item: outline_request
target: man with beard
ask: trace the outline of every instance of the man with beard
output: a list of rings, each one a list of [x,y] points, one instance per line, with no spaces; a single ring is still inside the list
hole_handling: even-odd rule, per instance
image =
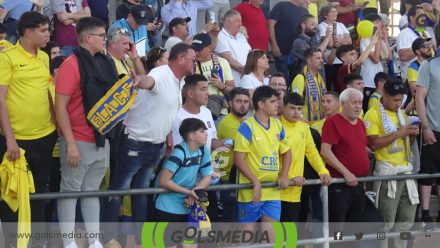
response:
[[[230,113],[224,117],[219,124],[217,130],[219,139],[221,140],[225,139],[230,140],[234,140],[239,127],[248,112],[249,108],[250,95],[248,90],[243,88],[237,87],[230,92],[230,96],[229,105],[231,109]],[[236,169],[233,162],[233,149],[228,150],[230,151],[218,153],[220,158],[221,155],[223,159],[219,159],[219,170],[221,178],[220,183],[236,183]],[[224,207],[223,212],[224,214],[223,221],[235,221],[237,215],[236,210],[237,206],[236,191],[221,191],[219,202]],[[213,153],[214,158],[217,154]]]
[[[416,85],[418,77],[418,72],[419,68],[423,61],[427,59],[432,57],[432,49],[430,49],[431,45],[429,42],[424,39],[420,38],[417,38],[412,44],[412,50],[416,56],[416,60],[413,61],[409,66],[407,71],[408,75],[408,81],[411,94],[415,99],[416,90],[417,86]],[[414,102],[414,99],[411,101]]]
[[[317,34],[317,22],[315,16],[308,14],[301,17],[298,29],[302,32],[298,36],[294,41],[292,45],[291,55],[294,63],[293,70],[291,75],[295,75],[301,72],[302,67],[306,63],[304,54],[305,50],[311,47],[314,48],[318,48],[324,52],[332,38],[331,25],[327,30],[326,35],[320,44]]]
[[[323,57],[321,51],[317,48],[308,48],[304,53],[306,62],[306,66],[304,68],[293,80],[291,88],[292,92],[298,93],[305,101],[304,107],[302,110],[304,118],[308,121],[310,125],[324,118],[324,114],[322,110],[322,97],[326,92],[326,85],[324,81],[323,77],[318,71],[323,68]]]

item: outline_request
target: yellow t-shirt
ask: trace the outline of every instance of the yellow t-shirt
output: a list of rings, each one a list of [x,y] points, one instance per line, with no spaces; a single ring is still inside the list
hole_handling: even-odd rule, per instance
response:
[[[354,2],[360,3],[369,2],[367,6],[365,7],[368,8],[376,8],[376,9],[378,8],[377,1],[378,0],[357,0]]]
[[[240,120],[230,113],[224,117],[219,124],[217,128],[217,135],[219,140],[228,139],[234,140],[241,122]],[[226,156],[219,161],[219,168],[221,176],[221,179],[226,181],[229,180],[230,171],[233,165],[233,149],[230,149],[230,151],[226,153],[224,151],[217,155]]]
[[[385,147],[375,150],[375,158],[378,160],[387,162],[393,165],[407,165],[408,163],[406,159],[405,143],[403,138],[399,138],[399,139],[393,142],[389,145]],[[377,135],[378,137],[382,137],[386,136],[385,134],[379,126],[380,125],[378,113],[376,108],[371,108],[366,114],[364,118],[364,122],[366,129],[367,136]],[[400,128],[400,124],[397,113],[386,110],[385,109],[385,113],[396,128]],[[406,113],[403,113],[406,120]]]
[[[9,118],[15,138],[21,140],[31,140],[40,138],[46,136],[54,131],[55,127],[51,120],[48,92],[50,78],[49,65],[49,59],[47,54],[39,50],[36,56],[34,56],[23,49],[19,41],[17,44],[11,48],[0,52],[0,85],[8,86],[8,92],[6,96],[6,105],[8,110]]]
[[[326,119],[327,118],[325,118],[317,122],[315,122],[312,126],[312,128],[318,131],[321,136],[322,134],[322,130],[324,123]]]
[[[288,121],[281,116],[281,121],[285,129],[286,137],[292,153],[292,162],[289,170],[288,177],[290,179],[299,176],[303,176],[304,170],[304,159],[307,158],[311,165],[318,174],[318,175],[329,174],[329,172],[326,168],[324,163],[316,147],[308,124],[301,121],[293,123]],[[302,187],[300,186],[292,186],[281,191],[281,200],[288,202],[300,202]]]
[[[3,50],[13,47],[13,44],[6,40],[0,40],[0,46],[3,47]]]
[[[370,110],[370,109],[375,107],[380,104],[380,100],[382,96],[381,94],[376,91],[370,96],[368,104],[368,110]]]
[[[310,125],[313,125],[313,123],[320,120],[321,118],[319,114],[318,115],[316,120],[314,120],[312,116],[309,115],[309,102],[316,105],[316,108],[319,108],[319,112],[323,117],[322,100],[322,94],[325,92],[321,92],[321,88],[325,89],[325,83],[322,79],[318,81],[318,77],[314,76],[314,79],[317,84],[317,88],[319,96],[315,99],[310,99],[311,97],[307,95],[305,95],[305,78],[303,74],[298,74],[294,79],[292,83],[291,88],[292,92],[293,92],[297,93],[303,97],[305,104],[302,111],[303,116],[308,120]]]
[[[278,182],[279,174],[281,170],[280,155],[290,150],[281,121],[275,118],[270,118],[269,126],[265,127],[253,116],[241,124],[235,137],[234,148],[234,152],[241,152],[246,154],[245,159],[250,170],[257,178],[261,182]],[[273,188],[262,188],[261,201],[280,200],[280,190]],[[253,198],[253,189],[239,190],[238,199],[239,202],[251,202]],[[238,184],[247,184],[251,182],[241,173],[239,173]]]

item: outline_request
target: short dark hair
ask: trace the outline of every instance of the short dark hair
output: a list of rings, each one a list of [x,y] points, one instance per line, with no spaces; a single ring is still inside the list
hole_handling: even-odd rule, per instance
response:
[[[409,9],[407,14],[408,18],[408,22],[410,17],[415,17],[417,13],[418,8],[419,9],[423,9],[422,10],[424,9],[420,6],[418,5],[414,5],[416,6],[413,6]]]
[[[271,77],[283,77],[284,79],[285,75],[281,72],[276,72],[272,74],[271,73]]]
[[[350,73],[346,75],[345,74],[343,81],[345,85],[351,84],[353,81],[358,80],[363,80],[363,78],[358,74],[354,73]]]
[[[394,96],[401,94],[403,95],[407,93],[407,91],[405,85],[398,79],[389,79],[385,82],[384,87],[384,91],[387,95]]]
[[[338,93],[334,91],[328,91],[322,95],[331,95],[337,99],[339,99],[339,93]]]
[[[375,13],[373,13],[368,15],[364,18],[369,21],[374,22],[380,20],[378,21],[382,21],[382,18],[380,17],[381,16]]]
[[[257,112],[258,108],[258,104],[259,102],[263,102],[272,97],[273,96],[279,97],[279,93],[274,89],[268,86],[259,86],[261,87],[257,87],[253,94],[252,101],[254,108]]]
[[[190,45],[183,43],[179,43],[175,45],[171,48],[169,55],[169,61],[173,61],[177,59],[181,54],[185,54],[189,51],[187,50],[193,49]]]
[[[190,133],[198,131],[200,129],[207,130],[207,128],[204,122],[199,119],[195,118],[188,118],[183,120],[179,128],[179,133],[185,142],[186,141],[187,141],[188,136]]]
[[[306,60],[313,56],[315,53],[320,52],[322,51],[317,47],[310,47],[304,50],[304,60]]]
[[[286,93],[283,99],[283,103],[284,105],[291,104],[299,106],[304,106],[304,101],[302,97],[298,94],[293,92],[290,92]]]
[[[413,53],[417,55],[416,51],[422,48],[424,45],[426,41],[425,39],[418,37],[420,38],[415,39],[412,44],[411,48],[412,48]]]
[[[380,80],[382,80],[386,81],[391,78],[389,76],[389,75],[383,72],[379,72],[375,75],[374,80],[375,86],[377,87]]]
[[[302,24],[306,24],[307,21],[312,18],[316,18],[312,15],[310,14],[306,14],[302,16],[301,15],[300,20],[298,26],[298,31],[301,32],[302,32]]]
[[[235,96],[240,95],[245,95],[249,97],[250,97],[249,90],[241,87],[236,87],[232,89],[229,95],[229,98],[231,101],[234,100]]]
[[[34,11],[27,11],[29,12],[24,12],[21,16],[17,24],[17,27],[18,33],[20,37],[24,35],[25,31],[28,29],[35,29],[39,27],[41,25],[49,24],[50,21],[48,17],[38,12]]]
[[[182,90],[182,94],[185,98],[188,89],[193,88],[197,86],[198,82],[203,81],[207,82],[208,81],[206,77],[200,74],[194,74],[192,75],[186,76],[184,80],[185,82],[185,83]]]
[[[79,19],[79,20],[76,25],[76,33],[79,39],[81,38],[82,34],[86,33],[85,32],[94,30],[98,28],[106,28],[106,25],[102,20],[95,17],[86,17]]]
[[[350,44],[345,44],[347,45],[341,45],[336,51],[336,55],[340,60],[341,58],[341,57],[345,55],[345,54],[354,50],[356,50],[354,46]]]

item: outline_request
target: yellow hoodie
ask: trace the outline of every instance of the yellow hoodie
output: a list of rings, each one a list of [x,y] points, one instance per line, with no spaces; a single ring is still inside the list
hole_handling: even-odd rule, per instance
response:
[[[0,168],[1,192],[1,197],[15,213],[18,209],[18,228],[17,232],[19,236],[17,240],[17,247],[27,247],[27,246],[31,231],[31,217],[29,193],[34,193],[35,191],[32,173],[28,169],[26,160],[24,156],[25,152],[23,149],[20,149],[20,158],[14,161],[9,161],[5,152]]]
[[[288,176],[289,179],[300,176],[303,177],[304,167],[304,159],[307,158],[311,165],[318,174],[318,175],[329,174],[329,171],[325,167],[325,165],[316,147],[308,124],[301,121],[295,122],[295,123],[287,121],[283,116],[281,119],[292,154],[292,160]],[[300,202],[302,186],[292,186],[281,191],[281,200],[288,202]]]

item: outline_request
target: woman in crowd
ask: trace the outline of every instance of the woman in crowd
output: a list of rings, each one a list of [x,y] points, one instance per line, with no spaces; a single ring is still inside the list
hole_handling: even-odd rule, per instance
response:
[[[165,48],[159,47],[155,47],[151,49],[150,49],[146,57],[142,57],[141,59],[147,73],[153,69],[154,68],[163,65],[168,64],[168,61],[169,53]]]
[[[318,30],[319,36],[321,40],[325,38],[328,28],[332,30],[333,35],[333,39],[329,41],[328,49],[323,52],[324,60],[326,64],[325,65],[326,85],[328,90],[332,89],[336,81],[337,73],[339,68],[343,62],[336,57],[336,50],[340,45],[345,44],[352,44],[352,42],[349,31],[344,24],[336,21],[338,14],[335,4],[327,4],[321,8],[320,12],[320,16],[325,18],[318,26]]]
[[[269,77],[267,77],[267,71],[269,68],[269,60],[265,51],[261,50],[252,50],[248,55],[244,70],[243,76],[242,76],[239,87],[243,88],[248,89],[251,97],[252,98],[253,93],[256,88],[263,85],[268,85],[269,81]]]

